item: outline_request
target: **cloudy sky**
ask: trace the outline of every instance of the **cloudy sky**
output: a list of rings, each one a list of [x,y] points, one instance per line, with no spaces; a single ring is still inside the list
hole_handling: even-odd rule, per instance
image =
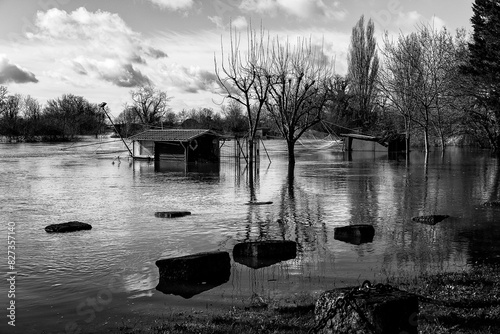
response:
[[[130,91],[141,84],[152,83],[172,97],[170,105],[174,111],[191,108],[208,107],[219,110],[222,99],[214,82],[214,57],[221,58],[221,42],[226,45],[229,40],[228,26],[231,21],[233,26],[244,31],[250,23],[254,26],[261,25],[273,35],[292,39],[296,36],[311,37],[313,41],[323,41],[325,50],[336,62],[336,72],[344,74],[351,30],[362,14],[374,20],[377,34],[387,31],[393,35],[415,31],[415,25],[432,22],[436,27],[446,26],[451,32],[459,28],[470,30],[470,23],[472,0],[206,0],[0,0],[0,85],[6,86],[11,94],[18,93],[35,97],[42,103],[69,93],[82,96],[94,103],[107,102],[114,117],[121,112],[125,103],[130,102]]]

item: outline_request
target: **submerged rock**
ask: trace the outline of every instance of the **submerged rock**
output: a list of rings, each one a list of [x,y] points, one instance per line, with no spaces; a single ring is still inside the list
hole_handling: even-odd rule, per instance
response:
[[[424,215],[422,216],[417,216],[412,218],[413,221],[429,225],[434,225],[443,220],[449,217],[449,215]]]
[[[233,257],[235,261],[251,268],[256,269],[272,265],[284,261],[296,258],[296,242],[283,240],[269,240],[267,241],[247,242],[236,244],[233,249]]]
[[[251,201],[244,204],[247,205],[269,205],[274,203],[271,201]]]
[[[334,239],[357,245],[364,243],[372,242],[375,233],[375,229],[372,225],[362,224],[358,224],[354,225],[350,225],[341,227],[334,228]]]
[[[49,225],[45,227],[45,231],[49,233],[62,233],[78,231],[83,230],[89,230],[93,227],[89,224],[76,221],[71,221],[66,223],[55,224]]]
[[[167,211],[163,212],[155,212],[155,217],[162,218],[172,218],[183,217],[189,215],[191,215],[191,212],[187,211]]]
[[[230,270],[231,266],[229,252],[216,251],[216,252],[199,253],[191,255],[179,257],[156,260],[156,264],[159,269],[159,273],[160,279],[156,289],[166,294],[172,294],[181,296],[184,298],[190,298],[195,295],[204,291],[211,289],[228,281],[230,276]]]

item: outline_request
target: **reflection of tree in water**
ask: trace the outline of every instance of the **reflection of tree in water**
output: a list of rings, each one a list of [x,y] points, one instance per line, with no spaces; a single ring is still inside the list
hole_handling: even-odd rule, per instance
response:
[[[379,214],[380,176],[372,170],[358,176],[349,178],[350,182],[348,182],[348,191],[350,196],[351,212],[351,220],[353,224],[372,224],[377,222],[377,218]]]
[[[391,239],[384,253],[384,269],[398,271],[390,274],[403,275],[410,273],[426,272],[430,270],[445,270],[446,260],[451,260],[454,252],[453,247],[441,225],[431,226],[421,224],[411,221],[411,217],[421,214],[435,214],[434,210],[426,211],[435,197],[430,193],[439,188],[440,177],[435,178],[436,183],[430,182],[427,170],[425,166],[419,170],[415,169],[404,171],[405,177],[397,179],[394,189],[401,189],[402,191],[393,197],[399,199],[399,203],[395,203],[397,221],[392,221],[385,224],[385,237]],[[394,268],[389,268],[391,263]]]
[[[479,206],[486,202],[500,201],[500,159],[497,157],[481,157],[482,159],[477,161],[481,165],[478,174],[478,180],[471,184],[480,192],[484,193],[485,197],[481,199],[480,203],[469,219],[471,223],[463,230],[459,233],[458,240],[466,243],[468,251],[468,263],[473,265],[479,263],[500,263],[500,233],[500,224],[498,224],[498,216],[500,213],[500,207],[491,207]]]
[[[484,239],[491,239],[491,235],[499,232],[490,229],[490,234],[478,232],[478,224],[491,227],[491,223],[486,223],[481,210],[477,211],[479,198],[487,194],[488,198],[498,198],[498,165],[492,167],[491,160],[483,155],[470,154],[463,152],[448,153],[444,156],[438,152],[423,158],[416,154],[412,158],[412,164],[403,170],[395,170],[395,174],[394,197],[399,200],[395,204],[394,221],[383,224],[387,247],[384,253],[384,267],[388,268],[391,264],[399,270],[404,269],[411,272],[423,272],[440,270],[453,270],[465,266],[467,256],[483,256],[491,247],[485,245]],[[424,225],[411,221],[411,216],[448,213],[451,217],[433,226]]]
[[[301,253],[307,251],[315,251],[318,247],[320,243],[325,244],[327,240],[327,232],[324,217],[323,201],[316,195],[305,192],[298,184],[295,178],[294,171],[289,170],[287,178],[283,185],[280,193],[279,216],[278,222],[284,235],[288,234],[298,243],[298,252]]]
[[[323,204],[320,198],[316,195],[305,192],[298,185],[293,174],[289,173],[284,181],[279,194],[279,200],[270,205],[249,205],[243,241],[251,241],[275,239],[296,241],[298,245],[299,254],[305,250],[316,250],[318,241],[318,226],[324,242],[326,242],[326,229],[323,217]],[[259,183],[257,177],[253,183],[249,183],[250,200],[264,200],[257,198]]]
[[[488,195],[487,201],[496,201],[500,199],[500,194],[499,190],[500,184],[500,159],[495,157],[490,165],[484,164],[486,171],[484,174],[487,181],[485,183],[488,188],[490,188],[485,191]],[[488,171],[488,167],[490,167],[489,169]]]

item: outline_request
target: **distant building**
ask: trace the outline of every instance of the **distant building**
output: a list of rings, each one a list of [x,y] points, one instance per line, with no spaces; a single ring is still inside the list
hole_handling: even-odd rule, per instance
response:
[[[404,135],[394,135],[386,137],[378,137],[372,136],[353,133],[348,134],[341,134],[340,136],[345,138],[344,143],[344,151],[364,151],[385,152],[389,153],[396,152],[406,152],[406,141]]]
[[[210,130],[204,129],[169,129],[165,130],[148,130],[128,138],[133,141],[133,146],[132,150],[134,159],[153,159],[157,162],[164,161],[170,161],[183,162],[186,166],[187,164],[210,163],[220,163],[220,158],[219,135]]]

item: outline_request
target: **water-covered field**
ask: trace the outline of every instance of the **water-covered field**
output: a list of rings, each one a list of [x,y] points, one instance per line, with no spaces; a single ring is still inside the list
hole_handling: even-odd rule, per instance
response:
[[[254,186],[250,186],[244,160],[238,165],[228,155],[234,151],[225,143],[219,173],[185,173],[181,171],[155,170],[154,165],[146,161],[130,161],[120,141],[101,143],[88,139],[77,144],[0,144],[1,245],[4,252],[3,277],[8,279],[7,254],[8,226],[15,226],[16,316],[15,333],[72,332],[79,328],[85,331],[119,324],[125,319],[155,314],[159,316],[180,308],[198,310],[249,304],[254,297],[278,297],[293,294],[313,294],[335,287],[359,283],[366,279],[378,282],[389,276],[412,276],[420,273],[467,269],[478,261],[493,261],[500,256],[498,209],[480,206],[483,202],[499,199],[500,160],[486,152],[452,148],[443,155],[439,152],[431,153],[426,163],[423,153],[412,151],[409,163],[402,158],[391,159],[385,154],[353,153],[350,158],[332,148],[316,150],[313,145],[299,146],[294,180],[288,178],[285,145],[280,141],[264,141],[272,163],[263,151]],[[239,242],[276,239],[297,241],[297,257],[257,270],[232,261],[230,279],[225,283],[187,299],[158,291],[159,273],[154,261],[159,259],[218,250],[232,252],[233,247]],[[334,239],[334,228],[352,224],[371,224],[376,228],[373,242],[358,245]],[[74,220],[89,223],[94,229],[68,234],[48,234],[43,230],[46,225]],[[412,222],[411,217],[425,214],[448,214],[449,218],[433,226]],[[155,218],[155,211],[188,210],[192,215],[173,219]],[[247,206],[253,191],[258,201],[271,201],[271,205]],[[4,314],[0,332],[13,332]],[[8,285],[2,284],[0,292],[6,297]],[[9,300],[2,298],[3,310],[7,309]]]

